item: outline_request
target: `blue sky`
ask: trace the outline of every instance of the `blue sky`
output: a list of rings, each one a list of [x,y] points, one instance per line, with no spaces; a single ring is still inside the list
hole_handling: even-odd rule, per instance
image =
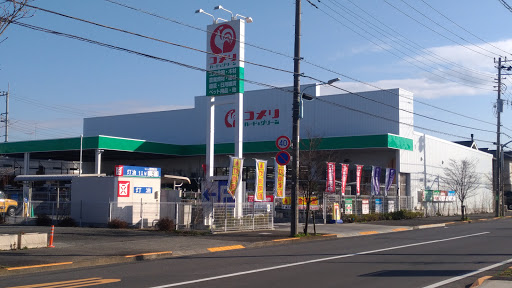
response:
[[[512,19],[512,13],[498,1],[458,0],[449,1],[423,0],[311,0],[319,9],[302,0],[302,55],[308,63],[302,63],[301,70],[307,76],[325,80],[340,77],[339,87],[355,92],[377,89],[350,79],[345,76],[382,88],[402,88],[413,92],[416,100],[451,111],[445,112],[415,101],[415,112],[462,125],[490,131],[496,131],[495,125],[455,115],[457,113],[493,123],[497,123],[493,106],[497,97],[492,81],[497,72],[492,57],[507,56],[512,60],[512,36],[506,26]],[[0,91],[10,86],[10,141],[80,136],[83,117],[176,109],[193,106],[194,97],[205,94],[205,74],[201,72],[70,39],[11,25],[1,37],[7,39],[0,44]],[[246,46],[246,60],[286,70],[293,71],[295,0],[267,1],[202,0],[186,1],[170,1],[160,0],[142,1],[126,0],[122,3],[204,30],[213,20],[207,16],[193,13],[200,8],[218,17],[230,19],[227,12],[212,9],[218,4],[236,13],[252,17],[254,22],[246,25],[246,42],[255,46]],[[65,14],[199,49],[206,50],[206,32],[124,8],[104,0],[72,1],[66,0],[36,1],[33,5]],[[37,10],[32,17],[20,21],[30,24],[95,40],[203,68],[206,56],[202,53],[112,31]],[[494,142],[495,134],[441,123],[415,116],[415,124],[450,135],[425,130],[427,134],[454,141],[463,139],[473,133],[476,139]],[[293,75],[246,64],[245,73],[247,79],[277,86],[292,86]],[[512,135],[512,106],[506,105],[502,117],[505,133]],[[502,97],[510,101],[512,82],[509,77],[503,82],[511,88]],[[246,91],[265,88],[254,84],[246,84]],[[479,141],[479,147],[493,147],[490,143]],[[301,84],[313,83],[312,79],[302,78]],[[337,89],[331,88],[328,93],[339,93]],[[503,135],[503,143],[512,139]],[[0,111],[5,109],[0,98]]]

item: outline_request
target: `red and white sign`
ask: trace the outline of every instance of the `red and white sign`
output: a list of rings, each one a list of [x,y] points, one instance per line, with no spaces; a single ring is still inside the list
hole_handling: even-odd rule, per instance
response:
[[[266,195],[266,197],[264,201],[262,202],[273,202],[274,200],[274,196],[272,195]],[[248,202],[254,202],[254,195],[248,195]]]
[[[326,188],[325,192],[334,193],[335,191],[335,163],[333,162],[327,162],[327,171]]]
[[[130,195],[130,181],[118,181],[118,197],[129,197]]]
[[[361,177],[363,165],[356,165],[356,192],[358,197],[360,194],[360,187]]]
[[[342,165],[341,185],[342,185],[341,190],[342,196],[345,196],[345,191],[347,180],[348,170],[349,164],[340,164]]]
[[[286,150],[290,147],[291,143],[290,138],[286,136],[282,135],[284,136],[279,136],[276,141],[276,147],[280,150]]]
[[[125,166],[121,165],[117,165],[116,167],[115,165],[115,176],[123,176],[123,169],[124,171],[123,167]]]

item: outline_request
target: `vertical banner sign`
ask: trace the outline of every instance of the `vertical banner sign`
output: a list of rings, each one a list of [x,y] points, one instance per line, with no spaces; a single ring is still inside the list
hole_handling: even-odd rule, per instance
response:
[[[370,213],[369,206],[369,199],[362,199],[362,214],[368,214]]]
[[[341,176],[341,192],[342,196],[345,196],[345,190],[347,181],[347,177],[349,164],[340,164],[342,165]]]
[[[234,198],[235,193],[239,182],[242,176],[243,158],[239,158],[230,156],[230,161],[229,180],[227,192]]]
[[[353,214],[353,203],[352,199],[346,199],[345,202],[345,214]]]
[[[206,96],[216,96],[240,93],[244,93],[244,62],[245,22],[239,19],[210,25],[207,28],[207,71]]]
[[[395,176],[396,170],[391,168],[386,168],[385,188],[385,196],[387,196],[391,185],[393,183]]]
[[[327,167],[326,192],[334,193],[335,191],[335,163],[333,162],[327,162]]]
[[[333,220],[340,220],[341,218],[340,212],[340,208],[338,203],[333,203]]]
[[[256,159],[256,169],[255,190],[255,201],[265,201],[266,199],[266,165],[267,161],[263,160],[260,160]]]
[[[356,165],[356,192],[358,197],[360,194],[360,187],[361,177],[363,165]]]
[[[383,204],[382,199],[378,198],[379,199],[375,199],[375,213],[383,213]]]
[[[280,165],[276,163],[278,162],[274,162],[275,180],[274,187],[275,197],[278,198],[284,198],[285,194],[286,176],[286,165]]]
[[[380,174],[381,168],[377,166],[372,166],[372,177],[371,181],[372,189],[372,195],[376,195],[376,196],[380,195],[380,182],[379,184]]]

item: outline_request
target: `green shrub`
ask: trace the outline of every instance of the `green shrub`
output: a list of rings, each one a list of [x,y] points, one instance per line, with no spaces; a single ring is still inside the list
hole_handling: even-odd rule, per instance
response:
[[[51,226],[52,224],[52,220],[48,215],[44,214],[38,214],[36,220],[36,225],[39,226]]]
[[[344,223],[365,222],[369,222],[383,220],[395,220],[410,219],[419,218],[423,217],[423,213],[419,212],[414,212],[403,210],[394,212],[386,213],[362,214],[364,215],[347,214],[343,215],[342,219]]]
[[[125,221],[118,219],[114,219],[110,221],[109,220],[108,225],[107,223],[108,228],[119,229],[123,229],[128,228],[128,223]]]
[[[156,224],[157,229],[161,231],[174,231],[175,229],[175,222],[167,217],[157,220],[159,221]]]
[[[73,218],[69,217],[66,217],[61,220],[60,220],[58,225],[62,227],[77,227],[76,222]]]

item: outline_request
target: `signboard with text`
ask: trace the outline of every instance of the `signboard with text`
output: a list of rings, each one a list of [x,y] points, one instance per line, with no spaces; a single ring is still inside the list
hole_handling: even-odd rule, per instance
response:
[[[207,27],[207,61],[206,66],[207,71],[206,96],[215,96],[226,95],[244,92],[244,67],[243,63],[244,57],[245,25],[245,21],[237,19],[231,21],[213,24]]]
[[[132,166],[118,165],[115,168],[115,176],[120,177],[135,177],[156,178],[160,178],[161,176],[161,170],[160,168],[148,167]]]

